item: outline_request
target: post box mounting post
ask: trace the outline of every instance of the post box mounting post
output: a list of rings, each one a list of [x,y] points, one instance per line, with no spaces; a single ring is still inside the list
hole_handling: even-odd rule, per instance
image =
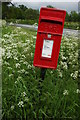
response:
[[[45,78],[46,70],[48,69],[44,68],[41,68],[41,70],[39,82],[39,87],[40,91],[39,98],[42,94],[42,83]]]
[[[41,101],[42,89],[43,86],[42,83],[45,78],[46,70],[48,69],[44,68],[41,68],[40,78],[39,81],[39,85],[38,83],[40,92],[39,95],[39,106],[41,103]],[[42,115],[42,119],[45,120],[45,117],[43,113]],[[39,119],[39,118],[38,117],[38,119]]]
[[[46,72],[46,68],[41,68],[40,78],[43,80],[44,80]]]

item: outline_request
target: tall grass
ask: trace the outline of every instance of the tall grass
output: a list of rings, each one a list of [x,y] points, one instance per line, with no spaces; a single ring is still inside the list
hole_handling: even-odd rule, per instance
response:
[[[77,42],[78,38],[73,36],[67,37],[66,36],[62,38],[61,48],[60,51],[57,69],[55,70],[47,69],[45,80],[41,82],[39,87],[40,75],[40,68],[35,68],[33,65],[34,52],[35,48],[36,37],[37,33],[34,31],[17,27],[6,26],[2,28],[2,33],[3,33],[2,37],[3,53],[2,77],[3,78],[2,82],[3,86],[2,92],[3,92],[2,96],[2,100],[3,104],[2,103],[3,109],[3,120],[7,119],[9,120],[14,119],[18,120],[28,119],[26,120],[42,119],[44,116],[44,119],[57,118],[70,118],[72,119],[77,118],[77,120],[80,116],[79,112],[80,112],[79,100],[78,95],[80,94],[80,90],[78,88],[78,44]],[[40,85],[42,89],[40,91]],[[40,94],[41,91],[41,96]]]

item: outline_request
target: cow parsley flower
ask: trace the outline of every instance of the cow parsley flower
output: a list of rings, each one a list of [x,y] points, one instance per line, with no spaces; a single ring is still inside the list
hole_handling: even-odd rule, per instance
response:
[[[30,69],[31,67],[30,63],[27,67],[28,68]]]
[[[64,62],[63,67],[65,69],[69,68],[68,67],[66,62]]]
[[[17,29],[21,30],[21,27],[17,27]]]
[[[75,80],[78,76],[78,71],[73,72],[75,73],[71,73],[71,78],[72,76]]]
[[[80,90],[78,88],[76,91],[77,94],[80,93]]]
[[[16,85],[18,81],[15,81],[15,83]]]
[[[32,36],[34,40],[35,38],[36,40],[36,36]]]
[[[24,107],[24,105],[23,101],[20,101],[18,104],[19,107]]]
[[[62,74],[63,73],[59,72],[59,75],[62,79]]]
[[[9,77],[13,77],[13,74],[9,74]]]
[[[20,76],[18,76],[17,81],[22,80],[22,77]]]
[[[26,96],[26,92],[21,93],[22,96],[25,97]]]
[[[64,90],[63,95],[68,95],[68,90]]]
[[[16,68],[20,68],[20,64],[18,63],[16,63]]]
[[[14,106],[12,104],[11,109],[12,110],[14,110]]]

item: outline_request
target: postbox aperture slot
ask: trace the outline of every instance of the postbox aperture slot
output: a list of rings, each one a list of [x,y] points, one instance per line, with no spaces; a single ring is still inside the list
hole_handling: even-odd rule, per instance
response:
[[[52,53],[53,45],[54,41],[52,40],[44,39],[43,44],[42,52],[41,57],[44,58],[51,58],[52,57]]]
[[[41,16],[41,20],[46,20],[53,21],[62,22],[63,24],[63,19],[61,18],[55,17],[45,16]]]
[[[62,25],[62,22],[60,21],[51,20],[45,19],[41,19],[40,24],[42,22],[46,22],[44,23],[48,22],[49,23],[60,24]]]

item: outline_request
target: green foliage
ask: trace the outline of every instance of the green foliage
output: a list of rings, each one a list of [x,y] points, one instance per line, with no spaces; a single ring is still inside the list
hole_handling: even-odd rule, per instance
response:
[[[74,11],[71,11],[70,16],[69,14],[70,18],[69,16],[69,21],[77,22],[78,20],[79,14]]]
[[[67,11],[66,14],[65,21],[69,21],[69,15]]]
[[[23,5],[19,5],[19,7],[22,11],[26,11],[24,10],[29,9],[27,7]]]
[[[39,11],[38,10],[34,10],[30,8],[31,9],[29,9],[25,11],[26,17],[25,15],[26,19],[34,20],[38,20],[39,18]]]
[[[39,18],[39,10],[34,10],[30,8],[29,10],[26,6],[22,5],[19,5],[19,7],[13,6],[8,6],[8,4],[4,3],[2,5],[2,18],[5,19],[21,19],[32,20],[36,20],[36,22]]]
[[[3,2],[2,5],[2,18],[5,19],[20,19],[24,20],[22,19],[27,20],[33,20],[37,22],[39,18],[39,10],[34,9],[30,8],[25,7],[27,6],[21,5],[20,4],[17,8],[16,6],[12,4],[12,6],[9,6],[10,3],[7,3]],[[64,19],[68,22],[71,21],[75,22],[79,22],[80,20],[80,13],[76,13],[76,11],[71,11],[70,15],[67,11],[66,14],[66,19]],[[46,7],[51,8],[55,8],[53,6],[49,5]]]
[[[46,7],[51,8],[55,8],[53,6],[49,5]]]
[[[65,22],[64,24],[64,28],[75,29],[76,30],[80,30],[79,23],[80,22]]]

